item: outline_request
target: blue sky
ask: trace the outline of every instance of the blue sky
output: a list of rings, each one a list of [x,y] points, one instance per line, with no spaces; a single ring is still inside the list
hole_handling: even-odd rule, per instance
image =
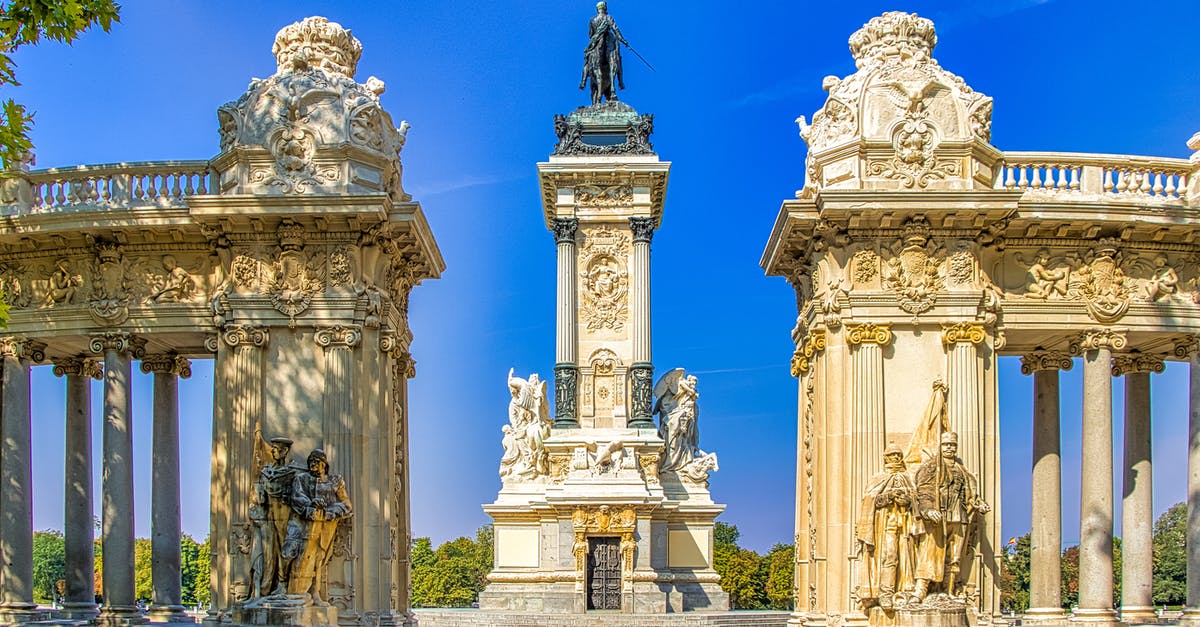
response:
[[[739,525],[746,545],[760,550],[793,537],[796,382],[788,374],[795,299],[784,279],[765,277],[757,263],[781,202],[802,185],[805,150],[793,120],[822,106],[821,77],[854,72],[846,40],[862,23],[886,10],[914,11],[935,21],[940,41],[934,57],[994,101],[993,142],[1001,150],[1052,150],[1185,157],[1187,137],[1199,129],[1200,73],[1184,22],[1191,3],[1003,0],[977,5],[960,2],[611,2],[610,9],[628,40],[658,69],[653,73],[627,54],[624,100],[656,119],[653,140],[661,158],[673,162],[663,225],[652,246],[654,360],[660,372],[680,365],[699,376],[701,448],[719,453],[722,467],[711,482],[713,498],[730,506],[721,519]],[[20,87],[3,90],[37,112],[33,135],[39,168],[87,163],[210,158],[218,151],[216,107],[241,95],[250,79],[275,72],[270,47],[279,28],[310,15],[324,15],[352,29],[365,46],[357,80],[376,75],[387,83],[384,107],[413,126],[403,153],[405,187],[423,205],[448,265],[443,277],[414,289],[411,316],[418,375],[410,389],[413,533],[439,541],[466,534],[488,521],[479,506],[496,498],[508,369],[550,377],[554,361],[554,243],[543,225],[535,166],[554,146],[552,116],[588,103],[586,93],[576,90],[592,0],[325,2],[128,0],[112,33],[88,33],[72,47],[44,44],[18,54]],[[1013,536],[1028,530],[1031,384],[1012,358],[1001,362],[1001,444],[1004,469],[1003,533]],[[198,361],[181,390],[184,472],[183,530],[198,537],[207,533],[212,364]],[[62,528],[63,383],[39,367],[34,376],[35,528]],[[1155,378],[1155,512],[1184,499],[1187,367],[1173,366]],[[1064,540],[1078,538],[1079,368],[1064,376]],[[136,514],[139,537],[149,531],[150,384],[141,375],[135,393]]]

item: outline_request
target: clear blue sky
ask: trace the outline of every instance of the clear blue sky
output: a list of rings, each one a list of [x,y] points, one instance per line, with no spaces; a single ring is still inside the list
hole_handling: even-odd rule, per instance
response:
[[[792,539],[796,426],[796,382],[788,375],[795,297],[783,279],[765,277],[757,262],[782,200],[802,185],[805,150],[793,120],[822,106],[821,77],[854,72],[846,40],[864,21],[887,10],[913,10],[937,23],[939,63],[995,100],[993,140],[1001,150],[1055,150],[1185,157],[1187,138],[1200,128],[1200,73],[1185,18],[1192,13],[1190,2],[996,0],[980,6],[961,2],[612,2],[609,9],[631,43],[658,69],[653,73],[627,54],[624,100],[656,117],[655,147],[673,165],[663,224],[652,245],[654,360],[660,372],[681,365],[700,376],[702,448],[719,453],[722,467],[711,482],[713,498],[730,506],[721,519],[739,525],[746,545],[759,550]],[[20,88],[3,90],[36,111],[37,167],[128,161],[211,158],[218,150],[216,107],[241,95],[250,79],[275,72],[270,48],[277,29],[309,15],[324,15],[351,29],[364,45],[358,80],[374,74],[388,83],[383,102],[395,119],[413,124],[403,153],[405,186],[423,206],[449,266],[441,279],[415,288],[411,316],[418,375],[410,387],[413,534],[443,540],[470,533],[488,520],[479,506],[496,498],[507,372],[553,374],[555,244],[543,225],[535,166],[555,145],[551,118],[588,102],[577,86],[592,0],[329,2],[128,0],[111,34],[89,33],[73,46],[43,45],[18,54]],[[1008,358],[1001,366],[1004,535],[1022,534],[1029,526],[1030,382]],[[63,384],[42,367],[35,373],[35,527],[62,528]],[[212,381],[210,363],[196,362],[193,379],[183,383],[184,531],[199,537],[206,534]],[[1187,368],[1175,367],[1155,379],[1156,512],[1183,499]],[[1064,376],[1064,539],[1078,538],[1079,370]],[[135,387],[136,533],[149,535],[150,388],[147,377]]]

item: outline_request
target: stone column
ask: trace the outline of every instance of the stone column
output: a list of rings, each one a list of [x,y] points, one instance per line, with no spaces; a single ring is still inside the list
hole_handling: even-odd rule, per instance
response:
[[[577,263],[576,240],[578,225],[578,218],[555,218],[553,228],[557,249],[557,296],[556,333],[555,398],[554,428],[576,428],[580,426],[577,413],[577,394],[579,370],[577,353],[578,349]]]
[[[134,499],[133,483],[131,385],[131,358],[142,358],[145,341],[126,332],[109,332],[91,339],[91,351],[103,354],[104,364],[102,523],[102,549],[104,557],[102,569],[104,603],[98,620],[103,624],[114,626],[147,622],[136,605],[134,569]]]
[[[882,461],[886,435],[883,381],[883,349],[894,339],[889,325],[867,324],[847,326],[846,343],[851,348],[850,379],[852,398],[850,409],[851,413],[851,432],[857,440],[853,448],[853,470],[850,474],[850,493],[856,495],[864,493],[866,479],[882,470]],[[857,520],[858,499],[852,499],[852,520]]]
[[[394,533],[394,558],[392,563],[395,595],[392,606],[398,613],[398,617],[408,621],[407,625],[411,625],[413,617],[409,604],[412,596],[411,561],[410,555],[411,539],[411,505],[408,488],[410,484],[409,459],[407,410],[408,404],[407,381],[416,375],[415,362],[407,351],[396,351],[393,361],[393,399],[395,430],[393,457],[395,472],[392,497],[394,514],[391,523]]]
[[[152,572],[153,596],[149,616],[156,622],[192,622],[182,606],[181,581],[180,455],[178,393],[178,377],[191,377],[190,361],[174,353],[145,356],[141,364],[142,373],[154,373],[152,464]]]
[[[982,461],[983,453],[979,425],[982,414],[982,402],[979,354],[977,346],[983,343],[987,336],[982,323],[964,322],[952,325],[943,325],[942,340],[948,351],[946,412],[951,431],[959,435],[959,456],[966,468],[982,481],[985,477]]]
[[[821,330],[810,331],[796,350],[792,360],[791,374],[799,379],[799,420],[797,450],[795,530],[794,610],[787,624],[795,626],[804,624],[809,615],[817,611],[815,564],[816,539],[817,531],[816,526],[813,473],[817,454],[815,443],[814,404],[817,355],[826,348],[826,333]]]
[[[94,544],[92,478],[91,380],[102,378],[102,370],[97,362],[82,356],[54,360],[54,375],[66,377],[65,484],[64,518],[65,570],[64,610],[71,619],[89,620],[98,614],[94,586]]]
[[[1187,583],[1186,604],[1179,624],[1194,627],[1200,625],[1200,342],[1198,337],[1192,337],[1176,345],[1175,352],[1178,357],[1189,358],[1189,398],[1187,510],[1186,539],[1186,579]]]
[[[1059,370],[1069,370],[1072,366],[1072,359],[1066,354],[1054,352],[1038,352],[1022,356],[1022,374],[1034,376],[1032,499],[1031,523],[1030,607],[1024,615],[1031,621],[1062,621],[1064,614],[1061,604],[1061,459]]]
[[[630,286],[632,349],[632,363],[629,369],[631,381],[631,416],[628,424],[629,428],[646,429],[655,428],[651,412],[653,384],[653,369],[651,349],[650,292],[650,247],[655,227],[655,220],[651,217],[630,217],[629,222],[633,237],[633,259]]]
[[[0,373],[2,377],[2,417],[0,421],[0,432],[3,436],[0,446],[0,525],[0,622],[28,622],[39,618],[33,598],[33,507],[31,453],[31,416],[29,368],[31,361],[43,361],[45,345],[25,338],[0,337]]]
[[[1125,377],[1124,469],[1123,484],[1122,539],[1121,620],[1126,623],[1156,623],[1158,619],[1152,604],[1153,524],[1150,386],[1149,373],[1154,372],[1162,373],[1165,368],[1162,358],[1155,355],[1132,354],[1113,357],[1112,375]]]
[[[1079,574],[1079,603],[1073,619],[1079,621],[1112,623],[1117,619],[1113,606],[1113,465],[1111,356],[1113,350],[1121,350],[1127,344],[1124,335],[1108,329],[1084,332],[1072,347],[1074,352],[1083,354],[1084,368],[1081,487],[1081,502]]]

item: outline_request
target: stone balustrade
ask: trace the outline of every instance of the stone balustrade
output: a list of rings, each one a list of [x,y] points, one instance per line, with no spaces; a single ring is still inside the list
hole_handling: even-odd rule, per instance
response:
[[[1094,194],[1111,195],[1114,199],[1171,204],[1186,202],[1189,174],[1193,166],[1187,159],[1179,159],[1118,155],[1046,152],[1006,152],[995,183],[996,189],[1035,190],[1060,194],[1064,200],[1082,194],[1092,195],[1087,200],[1094,200]]]
[[[84,209],[126,209],[148,206],[183,206],[185,197],[209,194],[209,161],[161,161],[77,166],[7,173],[0,196],[0,213],[8,215],[23,213],[43,213]]]

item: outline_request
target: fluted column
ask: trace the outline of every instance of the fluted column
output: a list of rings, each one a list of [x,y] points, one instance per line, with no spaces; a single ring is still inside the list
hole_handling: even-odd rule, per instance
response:
[[[656,223],[652,217],[630,217],[629,222],[633,237],[632,281],[630,286],[631,306],[632,361],[629,371],[631,379],[631,419],[627,426],[632,428],[653,429],[654,425],[651,412],[651,399],[653,388],[653,370],[651,346],[650,293],[650,247]]]
[[[29,367],[31,362],[44,360],[45,345],[25,338],[0,337],[0,371],[2,375],[2,417],[0,421],[0,432],[3,436],[0,446],[0,562],[0,622],[19,622],[31,620],[37,616],[33,595],[33,528],[32,517],[33,507],[31,453],[31,417]]]
[[[95,602],[92,470],[91,379],[102,379],[103,371],[96,361],[81,356],[54,360],[54,375],[66,377],[66,425],[64,443],[65,448],[64,553],[65,570],[64,609],[73,619],[91,619],[99,613]]]
[[[1022,357],[1021,373],[1034,376],[1032,497],[1031,522],[1030,606],[1025,615],[1028,620],[1060,621],[1064,614],[1061,604],[1061,560],[1062,526],[1060,408],[1059,370],[1070,370],[1073,361],[1067,354],[1054,352],[1035,352]]]
[[[90,350],[103,355],[104,367],[103,429],[102,538],[103,563],[102,570],[104,603],[99,619],[105,625],[124,625],[146,622],[136,604],[134,569],[134,501],[131,419],[131,358],[139,358],[143,355],[145,341],[126,332],[112,332],[92,338]]]
[[[191,377],[190,361],[176,354],[161,354],[144,356],[141,365],[142,372],[154,374],[153,397],[152,483],[153,487],[151,510],[152,539],[152,605],[148,614],[156,622],[193,622],[185,613],[182,603],[181,583],[180,454],[178,394],[178,379]]]
[[[1112,376],[1125,376],[1125,397],[1122,538],[1121,620],[1126,623],[1146,623],[1157,622],[1157,616],[1152,605],[1153,524],[1150,385],[1150,372],[1164,372],[1165,366],[1162,358],[1155,355],[1130,354],[1113,357]]]
[[[791,373],[799,379],[799,427],[797,431],[797,451],[795,529],[795,562],[793,586],[794,602],[794,611],[788,621],[789,625],[802,625],[809,615],[817,611],[815,563],[816,541],[815,499],[813,475],[817,452],[815,444],[814,404],[817,355],[826,348],[826,333],[821,330],[814,330],[809,332],[802,343],[798,345],[792,360]]]
[[[355,326],[318,327],[314,335],[315,342],[325,350],[325,377],[323,403],[324,427],[323,431],[326,435],[325,451],[329,459],[331,474],[335,471],[348,480],[352,480],[352,423],[354,416],[352,400],[350,391],[352,382],[351,369],[353,356],[352,351],[360,343],[362,335],[361,329]]]
[[[1121,350],[1126,344],[1124,334],[1108,329],[1084,332],[1072,348],[1083,355],[1084,369],[1081,487],[1081,506],[1079,558],[1079,600],[1074,619],[1078,621],[1113,622],[1117,618],[1113,606],[1113,460],[1111,356],[1113,350]]]
[[[579,369],[577,352],[578,348],[577,263],[576,240],[578,225],[578,218],[555,218],[553,228],[557,249],[557,299],[556,332],[555,399],[554,428],[578,428],[580,424],[577,413],[577,394]]]
[[[392,530],[393,558],[391,562],[393,585],[392,608],[397,612],[386,619],[381,616],[381,625],[400,624],[412,618],[409,604],[412,594],[411,563],[410,553],[411,541],[411,517],[409,491],[409,450],[407,438],[408,429],[407,406],[408,380],[416,375],[415,362],[407,351],[396,348],[392,353],[392,397],[394,432],[392,443],[393,479],[390,505],[392,512],[389,523]]]
[[[982,415],[982,387],[978,347],[986,338],[986,333],[982,324],[974,322],[964,322],[956,324],[943,326],[942,340],[948,351],[946,413],[950,429],[959,435],[959,456],[967,468],[981,480],[985,480],[982,470],[982,446],[979,420]]]
[[[1189,401],[1187,489],[1186,558],[1186,602],[1180,625],[1194,627],[1200,624],[1200,342],[1197,337],[1190,337],[1176,345],[1175,352],[1177,357],[1186,357],[1189,361]]]

